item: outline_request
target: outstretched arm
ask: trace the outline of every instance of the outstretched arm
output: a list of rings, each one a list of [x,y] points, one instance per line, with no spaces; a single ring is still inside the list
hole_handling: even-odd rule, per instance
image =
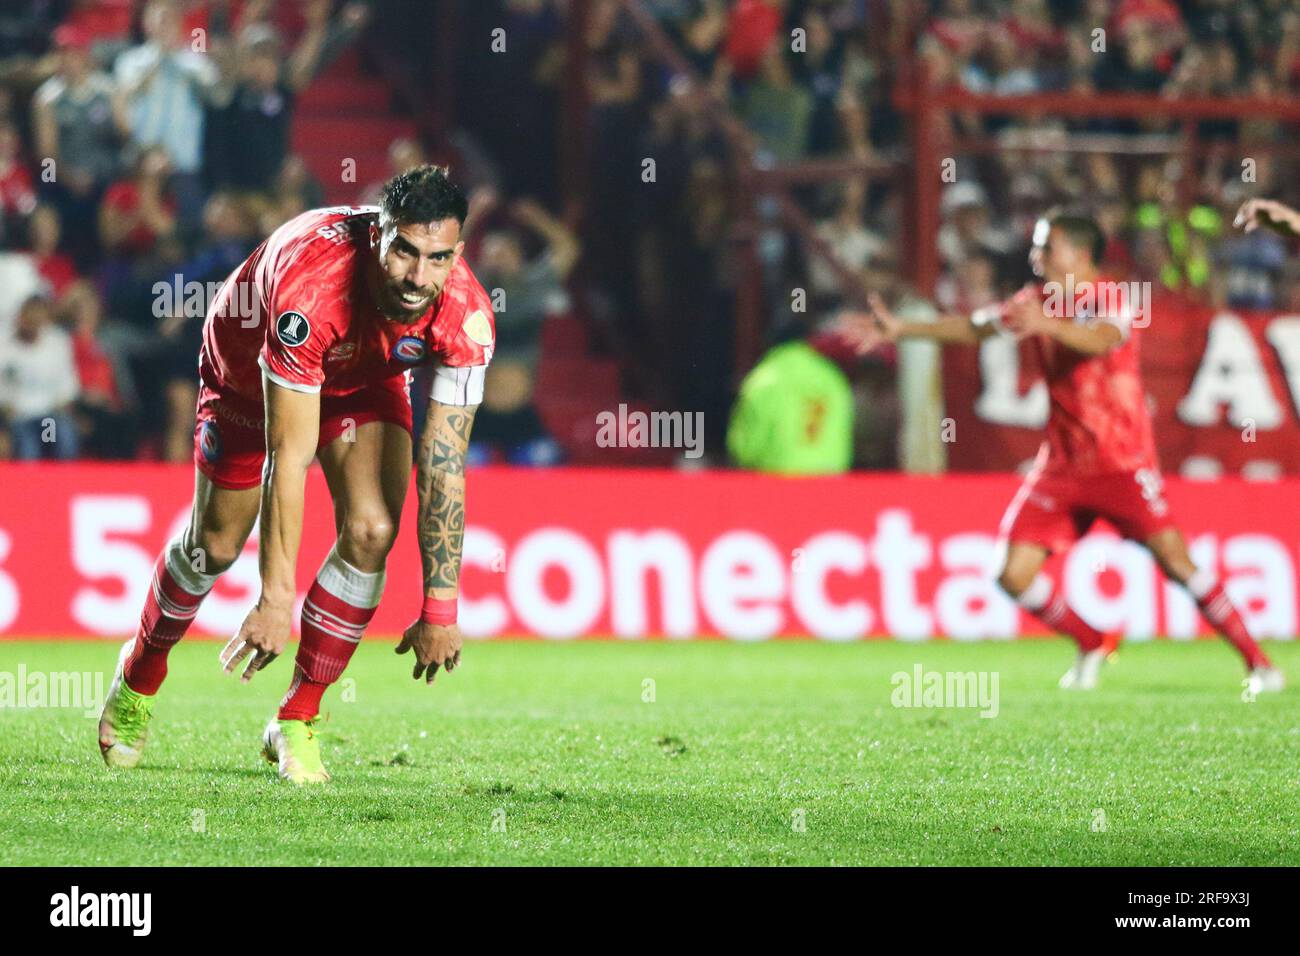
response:
[[[446,405],[435,398],[430,401],[417,457],[418,533],[424,579],[424,603],[420,618],[407,629],[396,651],[400,654],[415,648],[417,658],[412,676],[417,679],[424,675],[431,684],[440,665],[450,672],[459,664],[462,636],[456,622],[459,575],[465,526],[465,460],[477,405]]]
[[[870,313],[853,313],[842,315],[838,323],[841,332],[853,342],[857,352],[864,355],[886,342],[896,342],[902,339],[928,339],[944,344],[974,345],[998,331],[994,322],[979,322],[973,317],[945,314],[930,322],[911,322],[900,319],[889,308],[878,294],[872,293],[869,297]]]

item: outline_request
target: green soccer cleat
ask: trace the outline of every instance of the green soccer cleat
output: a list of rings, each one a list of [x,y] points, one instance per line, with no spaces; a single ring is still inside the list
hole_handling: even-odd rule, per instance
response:
[[[137,693],[126,684],[123,675],[124,663],[134,646],[134,638],[123,645],[99,722],[99,746],[105,763],[110,767],[133,768],[139,763],[148,734],[154,696]]]
[[[319,717],[310,721],[273,719],[267,726],[263,735],[263,754],[269,763],[277,764],[279,777],[295,784],[324,783],[331,779],[323,765],[320,754],[319,736],[314,729]]]

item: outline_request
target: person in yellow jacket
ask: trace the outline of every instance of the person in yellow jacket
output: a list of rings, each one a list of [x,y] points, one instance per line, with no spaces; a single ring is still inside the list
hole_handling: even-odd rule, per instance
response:
[[[782,474],[833,474],[849,471],[853,457],[853,396],[849,380],[839,366],[803,338],[783,343],[771,348],[742,381],[727,433],[727,447],[735,464],[743,469]]]

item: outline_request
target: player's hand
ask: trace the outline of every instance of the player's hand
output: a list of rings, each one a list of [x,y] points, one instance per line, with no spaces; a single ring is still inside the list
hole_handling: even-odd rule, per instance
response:
[[[225,673],[234,673],[240,662],[252,655],[241,676],[241,681],[247,683],[255,673],[271,662],[281,653],[288,642],[291,631],[292,608],[288,606],[264,606],[259,602],[246,617],[238,632],[227,644],[221,654],[220,659]]]
[[[847,344],[859,356],[868,354],[885,341],[878,324],[870,314],[857,312],[844,312],[839,315],[829,329]]]
[[[459,665],[463,637],[457,624],[437,625],[417,620],[407,628],[395,650],[399,655],[414,650],[416,659],[412,677],[417,680],[424,674],[427,684],[432,684],[440,666],[449,672]]]
[[[877,294],[872,293],[869,297],[870,312],[844,312],[839,315],[833,326],[835,332],[851,345],[857,355],[867,355],[884,343],[896,341],[900,322],[887,308]]]
[[[877,293],[873,292],[868,294],[868,303],[871,313],[885,342],[895,342],[898,338],[902,322],[886,305],[884,299]]]
[[[834,325],[834,330],[850,344],[857,355],[866,355],[883,344],[897,340],[900,323],[877,294],[873,293],[869,295],[870,312],[845,312],[838,317]]]
[[[1038,294],[1038,290],[1031,284],[1024,287],[1011,297],[1004,318],[1004,325],[1020,338],[1049,331],[1049,320],[1044,311],[1043,303]]]
[[[1261,199],[1250,199],[1240,207],[1234,219],[1233,227],[1242,228],[1247,234],[1262,225],[1282,231],[1300,232],[1297,227],[1300,223],[1300,213],[1275,200]]]

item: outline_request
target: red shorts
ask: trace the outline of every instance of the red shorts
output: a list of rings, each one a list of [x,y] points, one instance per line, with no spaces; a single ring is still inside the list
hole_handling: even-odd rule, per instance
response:
[[[218,487],[239,490],[260,486],[265,456],[265,426],[263,405],[227,389],[212,386],[201,378],[194,438],[194,463]],[[391,422],[412,431],[412,409],[405,375],[398,375],[345,395],[322,395],[318,452],[351,429],[372,421]]]
[[[1076,478],[1067,476],[1030,474],[1005,512],[1000,528],[1000,537],[1011,543],[1021,542],[1039,545],[1051,552],[1066,550],[1100,518],[1106,519],[1126,538],[1142,543],[1156,533],[1176,525],[1165,498],[1160,473],[1153,469]]]

